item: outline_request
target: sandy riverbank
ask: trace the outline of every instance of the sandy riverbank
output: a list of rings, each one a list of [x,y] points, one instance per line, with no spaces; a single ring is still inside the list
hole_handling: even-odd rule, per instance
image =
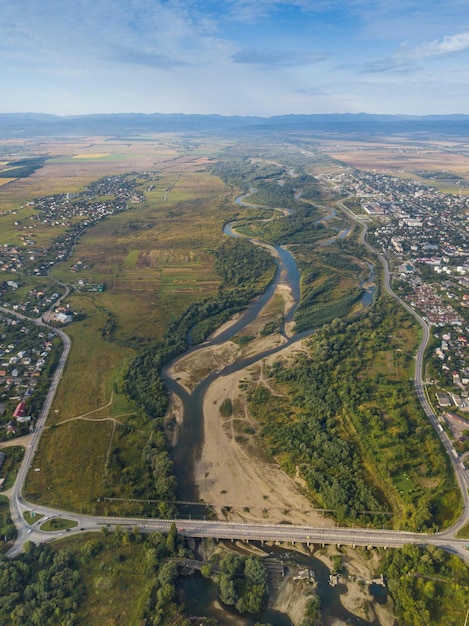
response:
[[[314,553],[314,557],[320,560],[331,570],[333,569],[333,556],[340,556],[344,570],[344,575],[340,577],[340,604],[353,615],[365,621],[377,623],[381,626],[395,626],[394,606],[390,597],[383,605],[374,599],[369,590],[369,584],[375,575],[374,571],[377,564],[377,554],[365,555],[355,550],[349,549],[342,549],[339,553],[333,545]],[[295,626],[299,626],[304,618],[308,600],[319,592],[318,585],[315,581],[293,579],[296,571],[292,571],[289,576],[282,580],[273,593],[270,604],[272,608],[288,615]],[[323,617],[323,626],[344,626],[348,623],[337,617]]]
[[[203,405],[204,421],[204,441],[200,456],[195,465],[194,478],[199,490],[199,497],[212,506],[220,518],[228,517],[232,519],[315,524],[328,526],[333,523],[315,510],[307,497],[301,491],[304,485],[284,473],[274,461],[268,460],[254,434],[258,429],[248,413],[243,381],[263,378],[263,364],[271,363],[280,356],[273,355],[259,363],[231,374],[217,378],[206,392]],[[261,353],[286,343],[285,337],[277,333],[263,336],[262,329],[273,320],[280,320],[293,305],[292,293],[286,284],[280,283],[273,296],[255,320],[243,329],[239,336],[249,338],[248,343],[229,341],[219,345],[203,346],[198,350],[179,359],[166,372],[190,393],[201,380],[214,371],[220,371],[240,358]],[[172,424],[180,424],[183,419],[181,403],[174,397],[170,409]],[[303,348],[300,341],[281,350],[281,358],[288,358]],[[231,415],[223,417],[220,412],[221,405],[229,399],[234,409]],[[231,324],[232,320],[219,330],[216,336]]]

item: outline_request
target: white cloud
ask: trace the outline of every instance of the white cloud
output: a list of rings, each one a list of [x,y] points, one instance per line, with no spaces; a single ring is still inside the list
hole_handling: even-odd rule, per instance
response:
[[[465,32],[443,37],[441,40],[429,41],[414,47],[410,47],[403,45],[396,55],[396,58],[405,61],[410,61],[419,60],[432,57],[437,57],[460,52],[469,51],[469,32]]]
[[[419,68],[415,62],[422,62],[427,59],[438,58],[465,52],[469,52],[469,32],[464,32],[453,35],[446,36],[438,40],[429,41],[415,46],[410,46],[406,43],[401,44],[399,48],[395,54],[383,59],[366,64],[362,71],[364,73],[386,72],[392,70],[396,70],[402,72],[414,71]]]

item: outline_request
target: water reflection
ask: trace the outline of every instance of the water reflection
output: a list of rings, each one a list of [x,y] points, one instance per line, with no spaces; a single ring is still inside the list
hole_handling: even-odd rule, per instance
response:
[[[191,576],[184,576],[180,577],[177,584],[179,601],[185,606],[185,610],[191,615],[216,619],[220,625],[231,624],[242,626],[252,626],[257,623],[269,623],[273,626],[292,626],[292,622],[288,615],[271,609],[265,611],[259,615],[253,616],[241,615],[228,607],[222,607],[217,598],[217,586],[212,580],[204,578],[197,572]],[[307,568],[314,572],[314,578],[317,583],[315,590],[321,601],[321,616],[326,624],[352,624],[356,626],[380,626],[379,622],[365,620],[352,613],[342,605],[341,596],[347,592],[347,584],[341,583],[333,587],[329,583],[330,569],[321,559],[276,546],[268,547],[271,556],[275,556],[284,561],[290,574],[295,573],[298,569]],[[385,605],[388,599],[387,588],[374,584],[369,586],[370,593],[378,604]],[[260,543],[257,548],[262,549]]]

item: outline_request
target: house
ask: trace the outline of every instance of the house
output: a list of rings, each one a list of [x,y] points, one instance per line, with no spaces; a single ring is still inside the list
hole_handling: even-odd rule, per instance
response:
[[[437,400],[440,407],[447,407],[452,405],[452,403],[450,398],[447,393],[437,392],[436,395]]]
[[[13,416],[16,419],[21,418],[25,415],[26,409],[26,405],[24,402],[20,401],[16,407]]]
[[[69,323],[73,321],[73,316],[68,314],[61,312],[55,315],[55,319],[60,322],[66,324],[64,323]]]

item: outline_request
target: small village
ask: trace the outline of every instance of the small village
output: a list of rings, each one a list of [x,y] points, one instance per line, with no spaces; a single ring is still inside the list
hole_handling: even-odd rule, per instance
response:
[[[51,266],[66,259],[69,255],[75,243],[87,228],[108,216],[127,210],[130,203],[137,203],[143,201],[143,194],[135,189],[138,182],[136,176],[123,175],[121,176],[107,176],[89,185],[84,191],[74,194],[68,193],[56,194],[36,199],[20,208],[34,208],[34,213],[25,218],[19,218],[14,223],[18,230],[17,242],[5,243],[0,247],[0,272],[15,274],[19,272],[34,276],[46,276]],[[52,228],[60,229],[61,232],[47,248],[37,245],[35,231],[42,225]]]
[[[40,411],[49,383],[49,374],[55,364],[56,357],[61,348],[61,343],[56,334],[44,328],[39,327],[26,320],[14,318],[0,312],[0,441],[28,433],[34,426],[34,421]]]

